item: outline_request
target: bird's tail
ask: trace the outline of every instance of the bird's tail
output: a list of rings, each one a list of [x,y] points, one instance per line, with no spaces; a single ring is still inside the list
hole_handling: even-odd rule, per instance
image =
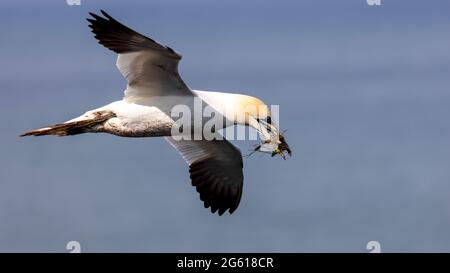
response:
[[[109,119],[116,116],[114,112],[108,111],[97,111],[99,112],[94,112],[89,115],[82,118],[60,124],[50,125],[46,127],[26,132],[20,135],[20,137],[29,136],[56,135],[59,136],[63,136],[74,135],[89,132],[89,129],[104,122]]]

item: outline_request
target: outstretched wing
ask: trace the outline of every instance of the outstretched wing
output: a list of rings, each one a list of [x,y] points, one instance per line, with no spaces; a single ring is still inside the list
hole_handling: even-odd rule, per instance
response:
[[[215,213],[217,210],[220,216],[228,209],[230,214],[234,212],[238,206],[241,198],[243,185],[243,165],[241,152],[232,144],[226,140],[219,140],[215,139],[210,141],[206,140],[176,140],[171,137],[166,137],[166,139],[180,154],[189,165],[190,176],[192,183],[200,194],[200,198],[204,203],[205,208],[211,207],[211,212]]]
[[[118,54],[117,67],[128,82],[125,92],[125,99],[129,101],[134,101],[156,96],[179,95],[191,95],[190,90],[183,81],[178,72],[178,63],[182,56],[169,47],[163,45],[154,40],[143,35],[133,30],[122,24],[105,12],[106,11],[100,10],[104,17],[91,13],[92,18],[87,19],[90,23],[90,27],[99,43]]]

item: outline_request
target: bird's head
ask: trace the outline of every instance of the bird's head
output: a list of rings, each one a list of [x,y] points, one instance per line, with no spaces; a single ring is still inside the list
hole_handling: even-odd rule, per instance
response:
[[[259,134],[262,140],[262,142],[251,152],[262,152],[270,154],[273,156],[279,155],[286,160],[285,151],[288,155],[292,154],[291,150],[283,134],[278,131],[278,106],[269,106],[258,98],[246,95],[229,93],[217,93],[201,91],[196,91],[197,94],[210,105],[216,109],[220,109],[221,114],[226,117],[226,119],[236,124],[248,126],[254,128]],[[215,94],[214,98],[211,97],[211,94]]]
[[[253,152],[261,152],[270,153],[272,157],[278,155],[285,159],[286,159],[285,151],[290,156],[292,155],[292,151],[287,143],[283,133],[279,132],[277,121],[272,114],[276,114],[278,118],[278,113],[273,113],[270,107],[260,100],[250,96],[246,106],[246,124],[256,129],[261,137],[262,142],[256,146]]]

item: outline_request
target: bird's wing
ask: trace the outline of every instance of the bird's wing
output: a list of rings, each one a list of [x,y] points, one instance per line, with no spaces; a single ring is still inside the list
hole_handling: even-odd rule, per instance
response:
[[[221,140],[215,139],[210,141],[206,140],[176,140],[171,137],[165,137],[168,142],[175,148],[189,165],[190,176],[192,183],[200,194],[200,198],[204,203],[205,208],[211,207],[211,212],[215,213],[217,210],[220,216],[228,209],[230,214],[234,212],[238,206],[241,198],[243,183],[243,165],[241,151],[225,139]]]
[[[117,67],[128,82],[125,92],[125,99],[129,101],[141,100],[149,97],[173,95],[177,96],[182,95],[190,95],[191,91],[182,80],[178,72],[178,64],[182,57],[172,49],[127,27],[116,20],[102,10],[103,17],[90,12],[90,15],[94,18],[88,18],[89,26],[94,34],[99,43],[118,54]]]

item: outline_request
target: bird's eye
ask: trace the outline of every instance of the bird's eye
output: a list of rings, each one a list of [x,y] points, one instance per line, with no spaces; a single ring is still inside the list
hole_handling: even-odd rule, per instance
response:
[[[270,124],[272,123],[271,117],[269,115],[266,119],[267,123]]]

